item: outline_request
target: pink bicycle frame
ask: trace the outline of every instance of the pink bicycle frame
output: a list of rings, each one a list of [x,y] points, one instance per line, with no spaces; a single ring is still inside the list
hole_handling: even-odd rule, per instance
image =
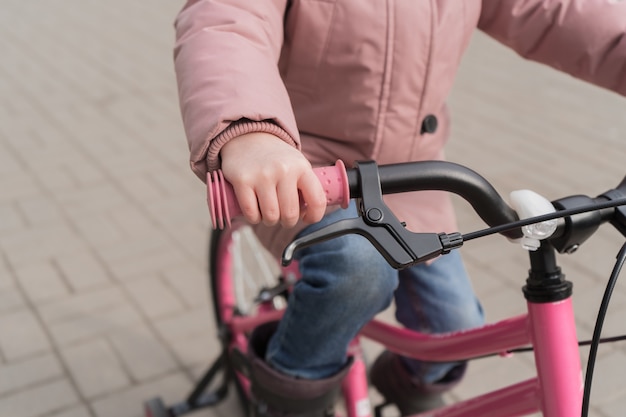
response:
[[[521,416],[541,411],[545,417],[579,417],[582,405],[583,383],[571,298],[552,303],[528,303],[528,314],[523,315],[471,330],[437,335],[422,334],[374,320],[363,328],[361,336],[377,341],[390,350],[409,356],[428,361],[444,361],[468,359],[491,354],[505,353],[511,349],[532,343],[534,349],[537,377],[437,410],[422,413],[419,417],[474,417],[478,416],[501,417]],[[365,366],[362,360],[358,340],[352,342],[350,351],[355,360],[350,372],[344,381],[343,388],[348,417],[371,417],[365,373]],[[232,328],[236,335],[249,330],[264,322],[279,319],[282,311],[262,312],[253,318],[232,317]],[[245,349],[245,340],[234,339],[233,344],[240,349]]]
[[[495,353],[504,353],[513,348],[533,343],[538,377],[434,411],[422,414],[422,416],[453,417],[473,417],[477,416],[504,417],[522,416],[542,410],[544,417],[580,417],[582,404],[583,384],[571,297],[554,303],[528,303],[528,314],[505,320],[467,331],[438,335],[424,335],[376,321],[367,324],[361,334],[383,344],[390,350],[423,360],[440,361],[467,359]],[[351,380],[352,375],[348,375],[345,385],[349,390],[361,385]],[[352,397],[365,398],[367,391],[351,395]]]

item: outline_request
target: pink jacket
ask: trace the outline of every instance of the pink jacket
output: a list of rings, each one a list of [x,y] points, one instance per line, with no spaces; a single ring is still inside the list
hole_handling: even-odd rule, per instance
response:
[[[219,150],[226,141],[250,131],[270,132],[301,149],[314,165],[328,165],[340,158],[349,165],[356,160],[375,160],[380,164],[417,160],[441,159],[450,126],[445,102],[451,90],[459,62],[476,27],[517,51],[523,57],[541,62],[626,96],[626,3],[618,0],[290,0],[189,0],[176,19],[175,64],[183,119],[189,143],[192,170],[204,181],[206,172],[219,167]],[[442,192],[419,192],[385,197],[388,204],[411,231],[453,231],[456,227],[449,197]],[[264,243],[277,254],[297,230],[275,229],[259,233]]]

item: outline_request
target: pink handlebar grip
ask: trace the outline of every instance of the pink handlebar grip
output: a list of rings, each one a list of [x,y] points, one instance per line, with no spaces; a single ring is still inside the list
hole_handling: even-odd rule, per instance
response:
[[[240,209],[232,186],[225,180],[221,171],[217,170],[212,172],[207,173],[207,201],[212,221],[212,225],[214,229],[222,229],[231,225],[231,219],[241,216],[242,213]],[[341,160],[337,160],[334,166],[330,166],[314,168],[314,171],[325,191],[328,205],[339,205],[343,208],[347,208],[350,199],[349,188],[345,165]]]

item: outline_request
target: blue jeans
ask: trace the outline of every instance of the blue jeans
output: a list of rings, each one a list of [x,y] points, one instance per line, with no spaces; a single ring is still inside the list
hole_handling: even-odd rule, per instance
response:
[[[296,284],[284,316],[268,347],[266,359],[273,367],[286,374],[308,379],[320,379],[335,374],[345,365],[348,344],[365,323],[390,305],[395,293],[397,320],[408,328],[429,333],[440,333],[480,326],[484,321],[482,309],[474,293],[459,254],[455,251],[439,258],[429,265],[421,264],[399,271],[394,270],[365,238],[351,233],[295,252],[303,278]],[[436,382],[458,363],[428,363],[405,358],[408,369],[423,385]],[[353,202],[349,209],[332,212],[319,223],[308,227],[301,233],[306,233],[344,218],[358,216]]]

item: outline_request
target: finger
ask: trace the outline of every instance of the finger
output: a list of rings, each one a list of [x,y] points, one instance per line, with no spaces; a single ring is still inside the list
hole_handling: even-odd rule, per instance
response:
[[[261,220],[265,225],[270,226],[276,225],[280,219],[280,211],[276,188],[272,185],[268,186],[260,187],[256,189],[256,195],[258,200],[258,204],[261,214]]]
[[[300,190],[305,207],[302,217],[303,221],[307,223],[314,223],[321,220],[325,213],[327,202],[325,193],[316,175],[310,170],[299,179],[298,188]]]
[[[295,226],[300,217],[301,204],[296,181],[284,179],[277,185],[277,193],[280,211],[280,221],[282,226],[287,228]]]
[[[258,224],[262,219],[258,201],[257,196],[253,189],[249,187],[234,187],[235,194],[242,213],[244,217],[249,223],[254,224]]]

